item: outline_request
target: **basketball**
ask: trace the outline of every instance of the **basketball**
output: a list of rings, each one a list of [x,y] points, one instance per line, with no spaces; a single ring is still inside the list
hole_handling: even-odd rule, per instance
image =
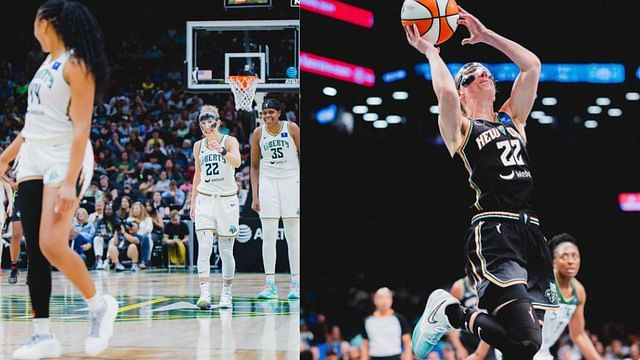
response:
[[[401,21],[403,26],[416,24],[422,38],[435,45],[441,44],[451,38],[457,27],[458,13],[458,8],[455,0],[405,0],[401,10]]]

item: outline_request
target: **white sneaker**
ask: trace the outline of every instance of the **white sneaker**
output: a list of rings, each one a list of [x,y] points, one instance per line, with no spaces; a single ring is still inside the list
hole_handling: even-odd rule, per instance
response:
[[[231,308],[232,306],[232,295],[231,290],[226,290],[223,288],[219,303],[219,308]]]
[[[50,333],[51,334],[39,335],[33,335],[29,341],[14,351],[12,355],[13,359],[31,359],[35,360],[45,358],[59,358],[62,352],[60,342],[56,339],[54,335]]]
[[[201,295],[196,304],[199,308],[203,310],[207,310],[210,309],[211,303],[209,294],[201,294]]]
[[[412,337],[412,349],[415,355],[420,358],[426,358],[430,351],[436,346],[443,335],[453,329],[445,312],[446,307],[451,304],[455,304],[460,303],[448,292],[441,289],[437,289],[430,294],[424,311],[422,315],[414,329]]]
[[[113,329],[118,310],[118,302],[110,295],[103,295],[104,303],[100,310],[89,313],[89,334],[86,340],[85,347],[85,352],[90,356],[97,356],[107,348],[110,339],[113,333]]]
[[[115,270],[118,272],[126,270],[125,269],[125,268],[122,264],[118,262],[115,266]]]
[[[105,270],[109,270],[110,266],[109,261],[110,260],[107,259],[103,260],[101,269]]]
[[[140,270],[139,265],[137,263],[133,263],[131,269],[132,272],[136,272]]]
[[[95,269],[98,270],[102,270],[103,264],[103,260],[101,259],[97,260],[96,259]]]

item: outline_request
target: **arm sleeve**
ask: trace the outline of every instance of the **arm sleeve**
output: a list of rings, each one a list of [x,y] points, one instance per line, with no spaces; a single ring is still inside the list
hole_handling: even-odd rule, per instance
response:
[[[368,340],[369,339],[368,334],[366,329],[366,325],[369,318],[368,316],[363,322],[361,327],[360,332],[363,338],[364,339]]]

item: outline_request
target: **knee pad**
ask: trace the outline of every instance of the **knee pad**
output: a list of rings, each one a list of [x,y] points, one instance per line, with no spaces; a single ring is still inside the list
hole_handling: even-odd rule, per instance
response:
[[[222,273],[223,279],[231,279],[234,277],[235,269],[235,261],[233,251],[233,249],[235,238],[231,237],[219,237],[219,244],[220,254],[222,262]]]
[[[213,245],[213,235],[212,231],[208,230],[201,230],[197,232],[198,246],[197,268],[198,272],[198,277],[208,279],[210,274],[210,259],[212,251]]]
[[[532,359],[535,354],[539,349],[542,343],[542,334],[536,312],[531,305],[530,301],[525,299],[516,299],[499,310],[497,314],[497,320],[503,327],[512,341],[510,350],[505,353],[505,358],[524,359]]]

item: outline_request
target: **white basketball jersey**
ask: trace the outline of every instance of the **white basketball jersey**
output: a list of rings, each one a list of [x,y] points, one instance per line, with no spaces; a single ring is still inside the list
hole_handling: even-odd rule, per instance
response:
[[[289,131],[288,121],[282,121],[282,126],[279,133],[271,135],[264,124],[261,131],[261,138],[259,143],[261,152],[260,169],[260,176],[264,176],[272,178],[282,178],[299,176],[299,162],[297,146]]]
[[[51,54],[47,57],[36,73],[29,85],[28,92],[28,103],[25,122],[22,132],[23,137],[28,140],[43,141],[61,139],[72,136],[73,132],[73,125],[68,113],[71,96],[71,87],[64,79],[63,72],[65,64],[71,55],[72,51],[67,51],[55,59],[51,59]]]
[[[209,194],[235,194],[237,191],[237,186],[235,178],[235,168],[225,160],[223,156],[218,152],[207,148],[207,139],[203,138],[200,143],[200,151],[198,157],[200,165],[200,182],[198,186],[198,190]],[[223,135],[220,143],[223,148],[228,135]]]
[[[559,309],[554,311],[545,311],[544,320],[542,331],[542,344],[538,353],[533,359],[546,359],[545,355],[549,354],[549,349],[556,343],[568,325],[578,305],[577,292],[573,285],[573,294],[571,298],[565,300],[562,296],[560,296]]]

